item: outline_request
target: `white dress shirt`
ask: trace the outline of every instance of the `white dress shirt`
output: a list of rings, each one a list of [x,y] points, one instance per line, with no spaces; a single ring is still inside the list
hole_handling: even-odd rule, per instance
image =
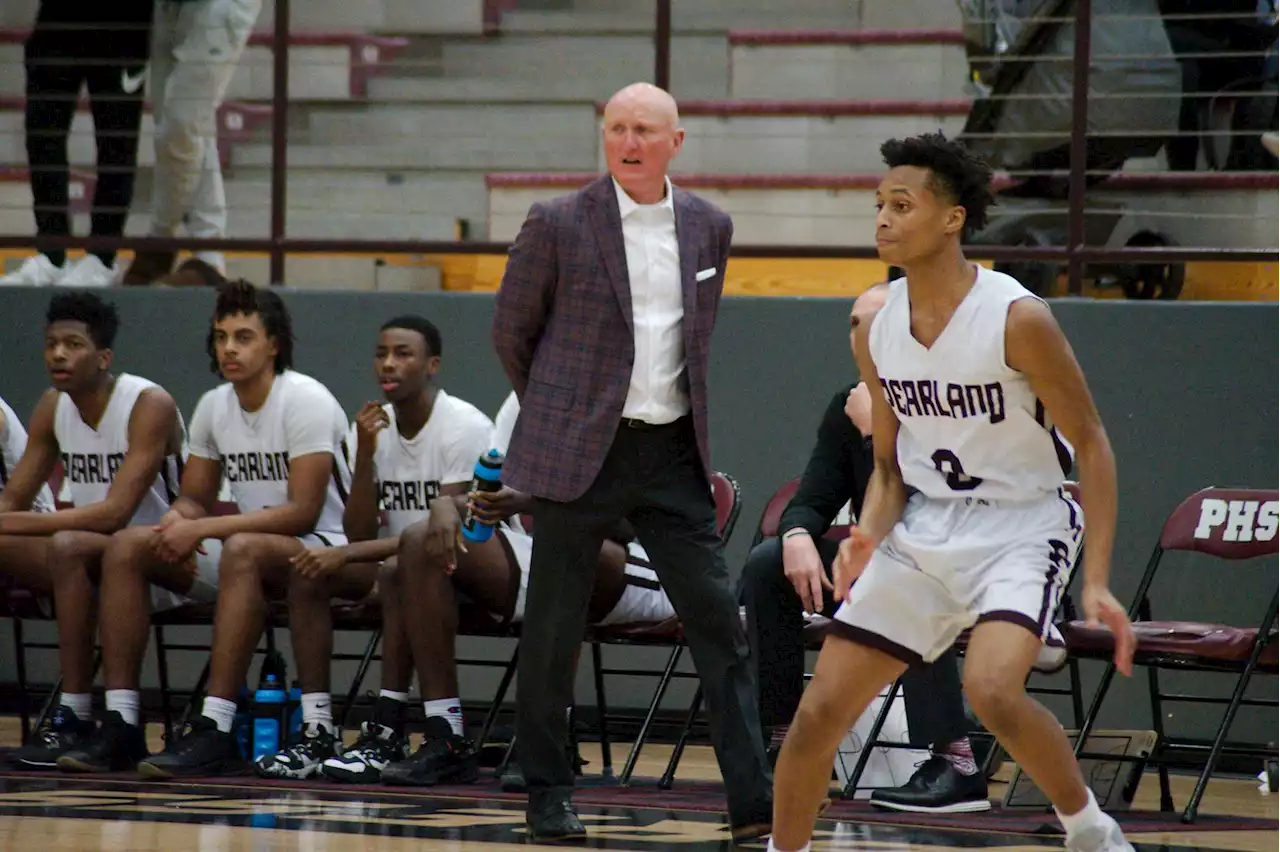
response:
[[[683,333],[683,297],[671,186],[668,179],[664,199],[656,204],[640,205],[614,180],[619,205],[632,303],[635,357],[623,417],[658,424],[671,423],[690,412]]]

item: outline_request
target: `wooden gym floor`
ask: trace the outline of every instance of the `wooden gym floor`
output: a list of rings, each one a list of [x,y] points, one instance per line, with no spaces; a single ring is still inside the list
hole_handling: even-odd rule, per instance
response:
[[[492,781],[431,791],[342,786],[323,782],[287,784],[244,778],[181,783],[140,782],[127,775],[92,777],[0,771],[0,850],[171,852],[328,852],[347,849],[374,852],[496,852],[534,848],[524,842],[522,799],[500,793]],[[638,768],[639,786],[624,791],[589,775],[600,760],[594,744],[583,744],[584,755],[590,762],[577,801],[590,835],[590,848],[613,850],[726,850],[732,848],[722,814],[714,812],[718,774],[710,748],[693,746],[685,755],[674,789],[664,794],[653,786],[671,750],[669,746],[647,746]],[[818,850],[891,850],[895,852],[940,852],[951,849],[1029,852],[1061,848],[1061,837],[1036,832],[1043,815],[956,815],[944,818],[877,815],[860,803],[838,803],[835,819],[821,821],[813,849]],[[1178,852],[1195,849],[1270,852],[1278,848],[1277,796],[1259,794],[1255,780],[1223,778],[1211,782],[1197,826],[1181,827],[1175,814],[1156,814],[1158,789],[1154,775],[1147,776],[1139,789],[1132,814],[1121,817],[1138,852]],[[0,745],[14,746],[18,739],[16,719],[0,718]],[[1174,776],[1174,802],[1184,804],[1194,779]],[[993,800],[1002,797],[1004,784],[998,781],[990,789]],[[152,725],[151,747],[160,748],[158,732]]]

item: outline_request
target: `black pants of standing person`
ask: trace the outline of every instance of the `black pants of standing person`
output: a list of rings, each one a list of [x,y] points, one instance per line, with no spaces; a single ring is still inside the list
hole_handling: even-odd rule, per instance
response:
[[[87,88],[95,132],[97,175],[91,213],[92,235],[121,236],[133,196],[154,0],[113,0],[95,3],[82,0],[42,0],[36,23],[25,43],[24,60],[26,75],[25,137],[37,234],[61,236],[70,235],[68,137],[82,86]],[[44,252],[57,267],[65,263],[65,250]],[[109,269],[114,262],[115,251],[94,252]]]
[[[771,818],[771,777],[759,732],[759,724],[747,643],[717,534],[714,503],[698,456],[691,418],[685,417],[669,425],[638,429],[622,424],[597,478],[580,499],[565,503],[537,500],[534,509],[535,532],[518,670],[518,735],[521,761],[533,807],[540,796],[567,794],[574,778],[563,744],[567,739],[565,710],[573,701],[573,653],[582,642],[598,554],[605,535],[622,517],[629,519],[680,619],[706,698],[711,736],[728,795],[730,823],[735,827]]]
[[[742,577],[741,596],[747,611],[748,632],[758,681],[761,719],[765,740],[772,728],[790,723],[799,705],[804,685],[803,609],[800,598],[784,573],[781,539],[770,538],[751,549]],[[940,749],[969,734],[969,721],[964,710],[960,678],[955,651],[950,649],[932,664],[907,668],[902,683],[910,742],[914,747]],[[820,538],[816,544],[829,578],[839,543]],[[837,607],[830,591],[824,589],[823,615],[832,616]]]

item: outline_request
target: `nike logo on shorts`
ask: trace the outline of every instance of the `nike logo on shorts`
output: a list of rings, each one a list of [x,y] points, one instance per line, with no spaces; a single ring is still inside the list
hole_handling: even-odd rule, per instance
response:
[[[137,92],[142,88],[146,75],[145,67],[135,75],[131,75],[127,69],[121,70],[121,79],[120,83],[121,89],[125,94],[133,94]]]

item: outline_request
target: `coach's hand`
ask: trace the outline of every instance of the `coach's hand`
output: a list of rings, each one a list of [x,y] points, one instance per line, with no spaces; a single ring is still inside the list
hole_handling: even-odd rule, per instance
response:
[[[807,534],[797,534],[784,537],[782,544],[784,574],[794,588],[802,603],[803,609],[806,613],[822,613],[824,601],[823,589],[832,590],[833,586],[827,577],[822,561],[812,537]]]
[[[847,538],[841,542],[833,571],[834,582],[833,595],[837,601],[844,601],[855,580],[863,573],[876,546],[871,537],[857,526],[853,525]]]
[[[447,574],[452,574],[457,566],[457,550],[466,550],[461,531],[461,519],[453,497],[437,497],[429,503],[429,514],[424,541],[425,554],[430,560],[443,562]]]
[[[526,495],[505,485],[497,492],[485,491],[472,491],[468,496],[471,504],[473,517],[482,522],[493,525],[505,520],[518,512],[527,511],[529,501]]]
[[[365,453],[371,456],[376,446],[376,434],[390,425],[390,419],[385,409],[378,402],[366,402],[356,416],[357,451]]]
[[[1126,611],[1105,585],[1095,585],[1086,582],[1082,595],[1082,605],[1087,626],[1095,628],[1103,626],[1109,629],[1114,638],[1114,661],[1117,668],[1121,673],[1127,676],[1131,675],[1136,642],[1133,630]]]
[[[331,574],[347,564],[347,553],[344,547],[310,547],[289,559],[300,575],[307,579],[318,579]]]

